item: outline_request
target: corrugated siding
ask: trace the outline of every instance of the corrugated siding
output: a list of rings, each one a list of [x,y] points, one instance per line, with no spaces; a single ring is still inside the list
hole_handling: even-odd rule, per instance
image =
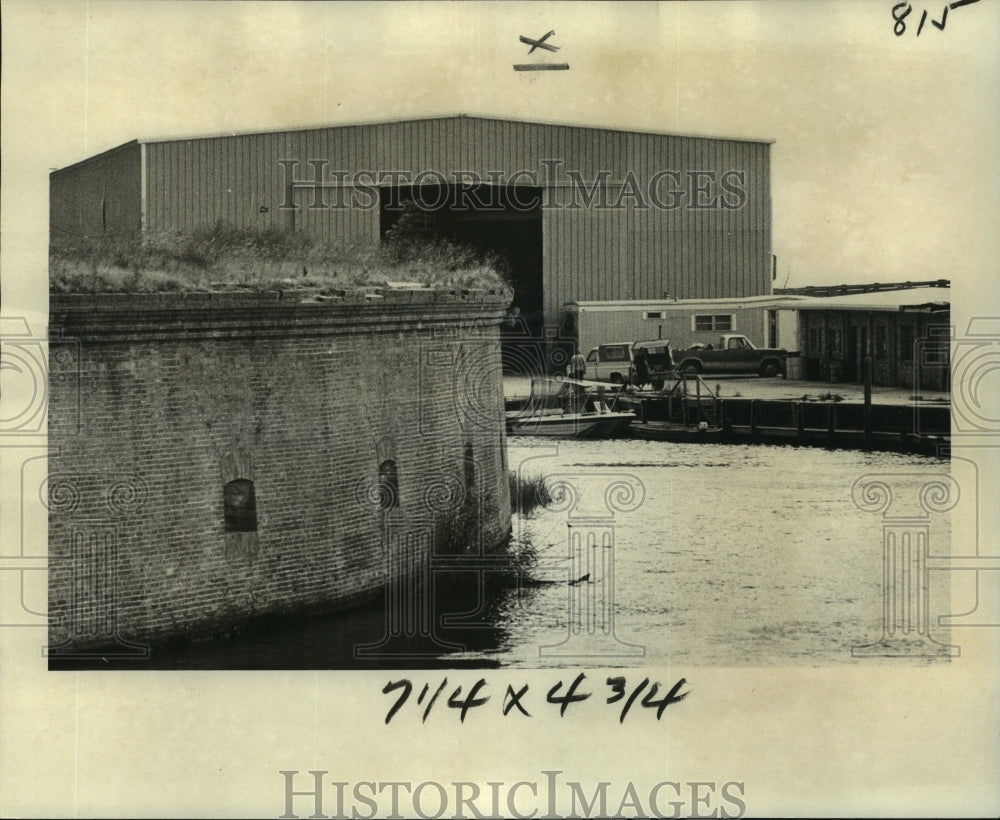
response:
[[[625,145],[597,145],[595,151],[621,151],[612,156],[629,158],[619,164],[632,168],[639,183],[652,178],[660,170],[678,171],[685,191],[681,207],[671,210],[658,208],[648,196],[649,209],[638,208],[628,199],[624,211],[549,209],[544,212],[545,309],[548,316],[558,315],[567,300],[660,299],[666,294],[680,299],[741,297],[770,294],[770,237],[769,145],[765,144],[636,134],[619,135]],[[745,204],[739,209],[692,209],[690,171],[705,171],[718,180],[729,170],[744,173]],[[657,190],[660,201],[669,205],[669,189],[676,187],[669,177]],[[722,192],[730,203],[736,201],[733,195]]]
[[[531,172],[540,185],[547,179],[543,160],[562,161],[548,202],[568,206],[572,192],[568,172],[575,171],[590,186],[603,169],[619,184],[632,172],[646,201],[649,181],[662,169],[681,172],[686,205],[672,210],[636,207],[631,199],[620,209],[549,207],[543,213],[543,251],[545,308],[548,321],[556,322],[565,302],[573,300],[676,298],[718,298],[770,294],[771,215],[769,177],[769,146],[765,143],[638,133],[463,117],[446,118],[152,143],[148,144],[148,231],[185,230],[221,219],[245,227],[287,227],[288,216],[280,207],[285,197],[282,160],[297,161],[296,176],[301,181],[315,178],[309,160],[326,160],[325,175],[328,180],[334,171],[406,171],[410,183],[422,172],[435,172],[449,178],[457,171],[475,172],[484,180],[499,170],[507,180],[519,171]],[[379,229],[378,207],[309,207],[313,192],[297,190],[296,227],[320,237],[347,241],[377,238]],[[743,173],[746,202],[737,210],[689,208],[691,171],[709,172],[715,181],[710,196],[720,195],[719,180],[728,170]],[[325,192],[328,205],[350,203],[352,189]],[[610,202],[616,201],[620,188],[612,186],[605,192]],[[673,180],[665,180],[659,190],[664,198]]]
[[[138,143],[133,142],[64,169],[53,172],[50,176],[50,226],[53,236],[94,237],[108,235],[135,235],[141,231],[141,150]]]

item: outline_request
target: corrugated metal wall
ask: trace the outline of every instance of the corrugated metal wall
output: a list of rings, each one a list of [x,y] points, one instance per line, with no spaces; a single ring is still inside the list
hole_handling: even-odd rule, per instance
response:
[[[595,135],[593,152],[612,159],[613,178],[621,181],[630,169],[640,183],[654,178],[659,170],[674,170],[681,173],[681,186],[666,178],[656,193],[661,203],[670,205],[669,189],[684,190],[680,207],[668,210],[656,206],[651,197],[645,210],[628,200],[625,210],[571,209],[547,209],[544,213],[545,308],[548,316],[557,315],[567,300],[662,299],[667,295],[681,299],[740,297],[771,294],[770,263],[771,241],[769,172],[769,144],[624,133],[585,132]],[[708,195],[692,194],[690,171],[706,172],[718,180],[729,170],[743,174],[746,201],[739,209],[691,208],[692,202],[707,203],[720,195],[718,183],[710,186]],[[692,184],[706,184],[711,177],[696,178]],[[736,196],[727,195],[725,201],[736,205]],[[572,193],[563,187],[559,195],[569,197]]]
[[[141,230],[141,148],[137,142],[132,142],[69,167],[53,172],[50,176],[50,229],[54,239],[61,236],[80,237],[95,237],[109,235],[137,235]]]
[[[147,231],[187,230],[222,219],[244,227],[288,227],[288,214],[279,207],[286,198],[284,161],[299,163],[293,172],[299,181],[316,178],[309,160],[324,160],[327,180],[337,171],[407,172],[411,183],[420,172],[436,172],[451,180],[455,171],[475,172],[484,180],[497,171],[508,181],[519,172],[533,173],[539,185],[548,183],[543,219],[544,306],[548,323],[557,323],[564,303],[571,300],[635,299],[736,297],[769,294],[771,241],[768,143],[639,133],[467,117],[447,117],[412,121],[147,143]],[[319,237],[349,241],[379,237],[378,202],[371,207],[301,208],[296,214],[296,227]],[[572,175],[591,187],[604,171],[612,183],[598,199],[606,204],[616,203],[628,174],[634,175],[644,204],[625,196],[622,209],[584,207]],[[649,182],[664,169],[680,172],[680,189],[688,188],[679,207],[667,211],[649,200]],[[695,196],[702,202],[720,195],[720,179],[727,171],[741,174],[745,202],[736,209],[690,208]],[[691,193],[690,172],[707,172],[713,180],[704,195]],[[350,202],[352,189],[325,192],[327,204]],[[312,190],[298,190],[295,201],[305,207],[313,200]],[[666,178],[657,189],[662,201],[676,180]],[[550,179],[545,160],[560,164]],[[515,181],[531,184],[524,173]]]

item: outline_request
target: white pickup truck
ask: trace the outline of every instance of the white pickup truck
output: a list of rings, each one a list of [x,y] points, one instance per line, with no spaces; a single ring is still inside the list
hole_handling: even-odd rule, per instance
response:
[[[603,344],[591,349],[586,358],[586,379],[598,381],[607,381],[618,384],[635,383],[635,358],[640,349],[645,350],[648,374],[646,381],[658,389],[673,370],[669,340],[651,340],[649,341],[623,342]]]

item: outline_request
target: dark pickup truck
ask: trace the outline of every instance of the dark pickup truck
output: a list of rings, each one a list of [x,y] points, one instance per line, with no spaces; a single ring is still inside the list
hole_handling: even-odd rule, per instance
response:
[[[721,337],[718,345],[697,346],[688,350],[673,350],[673,361],[677,370],[682,373],[755,373],[765,377],[771,377],[785,374],[788,351],[782,348],[757,349],[744,335],[728,334]]]

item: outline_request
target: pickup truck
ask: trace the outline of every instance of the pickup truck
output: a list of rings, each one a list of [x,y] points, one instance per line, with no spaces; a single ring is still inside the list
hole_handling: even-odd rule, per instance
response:
[[[650,341],[622,342],[603,344],[591,349],[586,358],[586,369],[585,378],[597,381],[608,381],[618,384],[629,384],[635,382],[635,354],[641,349],[645,350],[648,374],[647,381],[658,389],[674,370],[670,347],[668,340],[652,340]]]
[[[673,351],[673,361],[676,368],[680,373],[755,373],[765,377],[772,377],[786,372],[786,360],[789,354],[787,350],[780,348],[757,349],[745,335],[727,334],[720,337],[718,345],[697,345],[686,350]]]

